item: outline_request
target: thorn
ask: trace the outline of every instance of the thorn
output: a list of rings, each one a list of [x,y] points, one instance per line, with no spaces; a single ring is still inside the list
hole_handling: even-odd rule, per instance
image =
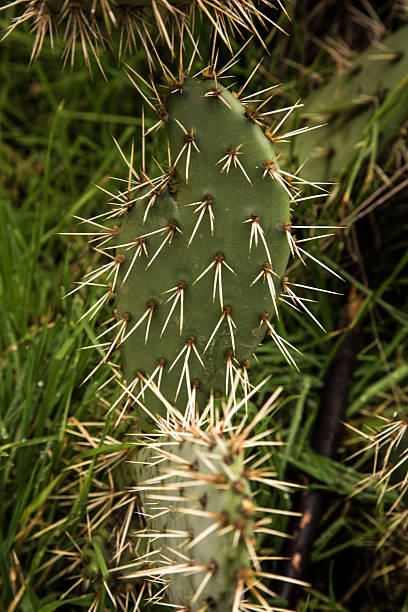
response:
[[[179,353],[173,362],[169,369],[169,373],[176,364],[180,358],[185,352],[184,363],[183,368],[180,376],[175,399],[178,397],[182,382],[185,376],[189,399],[191,402],[191,386],[189,366],[189,361],[192,350],[193,351],[203,368],[206,369],[196,347],[196,340],[195,336],[189,336],[185,345]]]
[[[225,258],[222,252],[217,252],[213,260],[209,266],[197,277],[193,283],[193,285],[199,281],[208,272],[213,268],[215,268],[215,271],[213,287],[213,303],[214,303],[217,290],[218,286],[219,293],[220,305],[222,311],[224,307],[223,300],[222,277],[222,268],[223,264],[232,274],[236,275],[235,271],[225,262]]]
[[[285,345],[287,345],[298,353],[300,354],[302,353],[286,340],[279,335],[276,331],[274,327],[269,320],[269,314],[266,312],[262,312],[260,319],[260,329],[264,322],[268,329],[268,333],[272,338],[275,344],[290,366],[294,366],[299,372],[299,369],[294,359],[288,350]]]
[[[218,87],[216,74],[214,74],[215,85],[209,91],[204,94],[204,97],[211,98],[213,98],[219,100],[230,110],[232,110],[231,106],[222,96],[223,91],[228,88],[221,89]]]
[[[237,328],[231,316],[231,306],[227,305],[223,307],[223,311],[221,316],[208,341],[204,349],[203,353],[204,355],[208,348],[215,335],[222,323],[224,319],[226,319],[229,327],[233,352],[235,355],[235,347],[234,332]]]
[[[227,175],[230,170],[232,163],[235,168],[238,166],[241,170],[248,182],[252,185],[252,183],[244,168],[239,160],[238,155],[242,155],[242,152],[240,152],[240,148],[244,145],[242,143],[236,147],[231,147],[227,149],[227,154],[215,163],[218,165],[226,160],[224,164],[221,169],[221,172],[226,172]]]
[[[229,393],[229,388],[231,385],[231,391],[234,408],[234,411],[236,411],[236,406],[237,406],[235,393],[236,389],[236,384],[234,384],[235,380],[233,360],[238,364],[238,362],[235,358],[234,354],[234,350],[231,348],[226,351],[226,374],[225,387],[226,391],[225,392],[228,397]]]
[[[215,217],[213,213],[212,207],[213,199],[211,195],[205,195],[200,202],[196,202],[189,204],[184,205],[187,206],[197,206],[193,213],[195,214],[200,212],[198,219],[190,237],[187,247],[189,247],[196,233],[206,211],[208,212],[210,224],[211,234],[212,238],[214,234],[214,223]]]
[[[162,292],[164,294],[174,292],[168,299],[167,302],[174,300],[169,313],[164,324],[160,334],[161,338],[166,328],[170,318],[179,300],[180,302],[180,320],[179,329],[180,334],[181,336],[183,327],[184,299],[184,293],[186,286],[186,282],[182,280],[178,282],[176,286],[166,291]]]
[[[277,307],[276,296],[276,292],[272,276],[273,275],[278,278],[280,277],[272,270],[272,266],[269,262],[265,262],[262,266],[261,271],[258,275],[250,285],[251,288],[256,282],[262,278],[264,283],[266,280],[268,287],[270,293],[274,308],[277,317],[279,320],[279,315]]]
[[[124,337],[122,340],[122,343],[132,334],[134,330],[138,328],[147,317],[147,324],[145,338],[145,344],[147,344],[151,321],[153,314],[157,307],[157,303],[153,300],[152,300],[147,303],[148,308],[138,320]]]
[[[298,243],[294,237],[293,239],[296,244],[298,252],[299,251],[304,255],[313,261],[333,275],[342,281],[344,281],[344,279],[332,269],[318,259],[302,248],[298,246]],[[306,265],[301,257],[300,257],[305,266]]]
[[[251,253],[252,245],[253,240],[257,248],[258,246],[258,237],[260,237],[262,241],[268,258],[268,263],[272,264],[270,253],[267,245],[264,232],[259,222],[259,215],[255,212],[251,214],[251,218],[247,220],[243,221],[243,223],[251,223],[251,230],[249,246],[249,253]]]
[[[143,253],[148,259],[148,253],[146,245],[146,239],[142,237],[134,240],[134,241],[125,245],[120,246],[126,246],[128,250],[132,248],[136,247],[136,249],[133,257],[126,273],[122,282],[122,286],[126,281],[137,259],[142,257]]]
[[[166,244],[170,245],[176,232],[181,234],[183,233],[180,229],[176,220],[171,220],[169,224],[164,227],[146,234],[144,236],[140,236],[136,239],[144,238],[149,237],[147,236],[158,234],[162,235],[166,234],[164,239],[149,262],[145,269],[146,270],[150,267],[159,254]]]
[[[110,343],[108,342],[109,347],[105,355],[100,361],[86,377],[82,382],[81,385],[85,384],[94,374],[98,370],[101,365],[106,363],[110,357],[113,351],[120,346],[123,341],[125,334],[127,325],[131,319],[131,315],[127,311],[124,315],[122,319],[117,322],[112,326],[106,330],[101,334],[96,337],[99,339],[120,325],[119,330],[115,337]]]
[[[189,131],[186,130],[179,120],[173,118],[182,130],[185,138],[185,142],[176,159],[174,163],[175,168],[182,155],[185,150],[187,151],[186,158],[186,183],[188,183],[190,161],[192,146],[199,154],[200,152],[195,141],[194,128]]]

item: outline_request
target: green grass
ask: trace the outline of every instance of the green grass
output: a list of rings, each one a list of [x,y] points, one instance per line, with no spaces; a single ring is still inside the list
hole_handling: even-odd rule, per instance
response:
[[[75,427],[75,421],[106,421],[107,432],[106,407],[95,392],[108,373],[101,373],[97,380],[83,387],[81,383],[97,358],[92,351],[79,351],[81,347],[92,343],[95,334],[88,323],[78,322],[85,306],[94,296],[77,295],[74,299],[62,299],[89,264],[89,251],[81,239],[68,240],[57,233],[74,229],[71,215],[87,215],[105,203],[95,184],[107,182],[109,175],[119,173],[120,162],[110,134],[114,131],[122,146],[126,146],[139,130],[140,102],[130,89],[127,105],[121,104],[122,79],[118,71],[107,86],[97,76],[93,85],[86,70],[61,75],[51,58],[35,65],[30,72],[25,65],[29,39],[25,37],[25,46],[6,45],[1,48],[0,71],[3,85],[1,90],[0,203],[2,217],[0,243],[1,273],[0,300],[2,316],[1,338],[0,495],[2,499],[0,514],[0,559],[1,607],[36,611],[48,601],[53,603],[71,582],[48,584],[50,550],[71,546],[64,531],[68,529],[76,536],[82,531],[76,526],[83,523],[94,464],[90,465],[77,486],[78,496],[68,512],[59,498],[67,485],[75,483],[71,467],[80,460],[82,449],[73,443],[74,437],[66,432]],[[64,566],[55,554],[52,573]],[[109,401],[110,393],[106,388],[104,400]],[[85,114],[78,118],[81,107]]]

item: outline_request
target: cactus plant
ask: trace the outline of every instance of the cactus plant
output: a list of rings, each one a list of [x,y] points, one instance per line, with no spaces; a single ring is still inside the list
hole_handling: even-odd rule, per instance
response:
[[[327,84],[317,89],[304,100],[304,107],[299,114],[301,120],[319,124],[327,122],[327,125],[310,133],[307,139],[295,139],[294,155],[300,162],[309,157],[305,172],[316,180],[336,180],[347,166],[351,167],[361,154],[372,155],[380,156],[398,136],[408,117],[407,107],[408,87],[407,81],[408,57],[406,49],[406,41],[408,34],[408,27],[405,26],[355,57],[343,71],[331,78]]]
[[[26,22],[32,24],[32,30],[35,35],[31,59],[36,59],[40,53],[45,39],[49,38],[52,45],[62,23],[66,47],[63,54],[64,64],[68,61],[74,62],[77,41],[81,44],[85,61],[90,67],[90,55],[94,56],[102,70],[99,60],[99,47],[104,47],[117,40],[119,44],[118,52],[120,57],[123,53],[135,51],[141,45],[147,54],[148,61],[152,63],[157,54],[156,39],[162,40],[173,54],[175,38],[181,33],[185,33],[192,27],[195,13],[209,22],[218,37],[231,49],[230,31],[240,31],[254,33],[262,43],[257,27],[265,28],[266,24],[282,29],[272,18],[264,13],[264,9],[270,9],[273,5],[267,0],[256,2],[233,1],[225,3],[218,0],[126,0],[87,0],[79,2],[72,0],[14,0],[1,7],[0,11],[16,6],[25,6],[25,11],[13,19],[5,35],[6,36],[20,25]],[[286,12],[280,0],[273,7]],[[116,30],[118,35],[114,36]]]
[[[267,310],[276,320],[279,288],[278,280],[283,275],[289,255],[289,247],[284,228],[289,221],[289,196],[284,184],[269,177],[266,168],[276,163],[272,147],[259,126],[246,116],[244,107],[234,96],[211,79],[186,78],[176,94],[169,95],[165,111],[172,163],[170,171],[146,186],[147,179],[141,181],[145,193],[136,188],[129,196],[133,206],[125,217],[118,238],[118,257],[126,257],[120,265],[117,288],[119,317],[128,319],[122,350],[125,375],[130,384],[143,371],[148,378],[161,365],[161,388],[166,397],[176,397],[182,383],[188,387],[184,396],[190,396],[190,382],[196,380],[198,401],[217,391],[223,394],[227,371],[227,389],[234,364],[247,361],[265,333],[260,327]],[[134,258],[132,249],[137,248],[143,239],[150,256]],[[283,181],[280,170],[277,164],[273,171]]]
[[[247,590],[255,596],[255,609],[269,609],[258,588],[263,573],[254,546],[256,531],[271,520],[266,509],[256,521],[252,513],[255,507],[245,449],[256,443],[246,438],[267,411],[268,404],[251,422],[243,411],[259,387],[253,388],[248,377],[248,361],[266,331],[289,364],[296,365],[292,353],[297,350],[275,331],[280,299],[316,318],[284,273],[290,254],[304,260],[310,256],[291,233],[296,229],[290,218],[290,203],[295,202],[309,182],[280,168],[271,143],[263,130],[270,111],[262,111],[266,100],[255,106],[252,98],[269,93],[273,86],[260,93],[244,95],[244,87],[234,94],[221,85],[225,70],[216,71],[213,65],[191,78],[189,67],[175,78],[166,70],[166,95],[158,95],[154,80],[149,86],[153,101],[142,92],[147,103],[160,115],[157,127],[165,125],[169,140],[168,167],[158,177],[148,177],[145,158],[138,172],[130,155],[127,187],[112,195],[112,209],[101,216],[111,220],[123,217],[122,226],[95,232],[101,254],[108,255],[109,262],[90,274],[74,291],[107,275],[108,291],[88,312],[93,317],[105,300],[115,294],[118,305],[113,342],[107,342],[103,364],[117,347],[121,349],[125,379],[120,398],[136,410],[147,450],[140,454],[136,480],[146,515],[154,490],[177,491],[177,496],[157,493],[162,511],[149,520],[149,529],[138,535],[149,540],[143,555],[153,553],[155,540],[180,537],[187,550],[193,548],[193,560],[184,550],[150,558],[148,567],[126,576],[151,581],[170,581],[165,593],[169,604],[199,611],[210,597],[213,609],[244,610]],[[273,486],[286,487],[268,470],[259,480]],[[286,116],[294,107],[271,110]],[[285,535],[267,527],[266,534]],[[137,88],[137,74],[129,72]]]
[[[225,407],[223,419],[214,415],[201,417],[195,413],[192,425],[186,427],[184,415],[172,413],[171,424],[165,419],[158,418],[158,432],[154,441],[140,441],[146,447],[139,455],[139,464],[136,490],[142,492],[148,527],[138,534],[152,541],[149,550],[150,565],[126,576],[128,580],[142,577],[153,582],[160,577],[169,580],[165,594],[169,603],[194,612],[205,609],[224,610],[245,610],[249,592],[253,597],[258,610],[270,610],[263,593],[275,594],[263,584],[264,579],[285,580],[284,576],[269,573],[260,566],[274,558],[259,558],[256,549],[256,538],[263,533],[280,539],[288,536],[276,528],[277,515],[290,516],[297,513],[280,509],[259,507],[254,497],[253,484],[262,483],[287,492],[291,490],[291,485],[278,479],[271,467],[259,467],[262,463],[254,450],[259,444],[263,445],[266,433],[254,436],[254,428],[276,407],[275,403],[282,389],[277,389],[254,419],[248,423],[245,413],[236,427],[230,428],[240,405]],[[277,440],[268,444],[279,445]]]
[[[168,168],[160,176],[149,177],[144,164],[139,174],[131,161],[128,188],[120,191],[106,219],[124,218],[121,228],[98,228],[99,252],[109,257],[108,263],[86,277],[77,289],[98,282],[107,274],[107,293],[88,311],[92,317],[113,294],[118,302],[117,321],[97,338],[114,330],[114,340],[101,343],[107,348],[101,363],[106,363],[117,346],[121,348],[126,381],[120,399],[136,408],[146,450],[141,452],[133,479],[142,499],[144,515],[156,488],[178,492],[170,505],[159,495],[163,511],[149,521],[149,529],[135,535],[148,541],[141,557],[129,564],[138,565],[153,553],[147,568],[125,573],[126,580],[159,581],[168,605],[195,612],[209,609],[272,610],[263,593],[274,598],[274,593],[260,578],[285,579],[263,570],[254,546],[258,532],[284,538],[280,530],[268,527],[272,514],[290,515],[289,510],[259,508],[254,501],[253,481],[286,490],[289,484],[280,481],[272,469],[257,469],[261,460],[248,457],[248,449],[263,442],[264,433],[251,438],[250,434],[273,405],[269,402],[251,421],[244,410],[258,389],[249,382],[247,368],[252,353],[266,331],[289,364],[296,365],[291,351],[297,351],[275,329],[281,299],[297,310],[304,310],[320,325],[303,298],[297,296],[284,272],[290,255],[315,260],[291,232],[305,228],[291,223],[290,205],[301,200],[301,191],[309,182],[280,168],[272,145],[278,129],[296,106],[263,111],[268,98],[257,105],[254,99],[273,89],[274,85],[252,95],[243,95],[247,83],[235,95],[222,85],[226,70],[216,71],[213,64],[193,78],[188,68],[175,78],[165,69],[166,95],[157,94],[157,79],[147,84],[155,100],[144,99],[160,114],[157,126],[165,124],[169,140]],[[102,578],[107,579],[103,536],[89,548],[87,570],[93,574],[102,567]],[[177,548],[166,554],[153,548],[155,540],[180,536],[187,551],[193,549],[194,559]],[[264,132],[269,114],[285,114],[279,124]],[[153,1],[152,9],[164,38],[169,38]],[[74,8],[81,20],[85,10],[66,2],[62,11]],[[46,33],[39,26],[35,56]],[[68,38],[68,51],[75,48],[75,33]],[[225,31],[215,23],[216,33],[225,38]],[[160,602],[157,594],[149,602]]]

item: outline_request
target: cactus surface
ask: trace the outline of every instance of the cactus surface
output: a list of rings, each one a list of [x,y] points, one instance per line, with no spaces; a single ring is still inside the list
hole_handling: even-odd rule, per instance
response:
[[[212,392],[228,393],[229,367],[246,363],[267,330],[260,327],[267,311],[275,321],[278,315],[279,278],[283,276],[289,256],[289,247],[284,228],[289,219],[289,196],[283,185],[266,174],[265,167],[276,163],[272,146],[258,125],[247,117],[245,107],[227,90],[219,88],[214,80],[185,79],[180,92],[169,95],[166,106],[166,122],[173,164],[171,180],[168,176],[148,187],[142,182],[144,193],[131,196],[132,201],[137,200],[126,216],[117,239],[119,244],[139,246],[142,239],[149,255],[134,259],[134,251],[119,247],[117,257],[126,257],[120,267],[117,288],[119,318],[128,318],[126,338],[121,345],[125,375],[128,383],[135,380],[139,373],[149,378],[159,365],[162,373],[161,388],[165,397],[174,399],[182,384],[188,386],[184,397],[190,397],[194,380],[198,401],[204,404]],[[149,308],[149,329],[147,337],[147,320],[140,322]],[[181,353],[177,366],[172,365]]]
[[[408,33],[408,25],[399,30],[354,58],[350,66],[334,76],[327,84],[313,92],[304,102],[304,107],[300,113],[301,119],[318,124],[329,122],[326,126],[310,132],[307,139],[298,138],[295,142],[294,153],[299,163],[308,158],[304,173],[316,180],[332,180],[337,178],[345,167],[356,159],[364,146],[369,153],[373,148],[381,157],[390,144],[398,135],[408,119],[408,54],[406,44]]]
[[[254,449],[263,443],[263,437],[252,434],[256,425],[270,413],[281,390],[279,388],[253,420],[249,421],[244,417],[236,428],[230,429],[234,411],[224,411],[224,418],[215,421],[213,417],[204,421],[197,415],[193,425],[185,426],[184,419],[176,416],[170,419],[171,423],[161,420],[154,442],[144,442],[145,448],[139,455],[139,464],[136,469],[138,485],[135,490],[140,492],[148,527],[136,535],[150,540],[148,566],[127,575],[127,579],[145,579],[153,583],[162,579],[168,580],[165,600],[181,609],[196,612],[205,609],[224,611],[245,610],[250,598],[262,610],[270,610],[264,597],[266,591],[272,598],[275,594],[263,584],[269,579],[286,580],[283,576],[268,573],[262,565],[273,560],[273,555],[263,559],[258,558],[256,540],[265,533],[279,539],[288,536],[279,530],[279,515],[289,516],[297,513],[279,509],[258,507],[253,488],[261,483],[288,492],[292,487],[278,478],[272,467],[261,465]],[[150,469],[150,477],[145,479]]]

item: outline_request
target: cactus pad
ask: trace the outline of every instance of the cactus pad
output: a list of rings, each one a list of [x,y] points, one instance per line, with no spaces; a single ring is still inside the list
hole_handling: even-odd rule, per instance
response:
[[[273,559],[259,559],[255,551],[257,538],[266,533],[275,538],[275,555],[279,550],[278,541],[288,536],[280,530],[282,517],[295,514],[289,511],[259,507],[252,492],[260,483],[286,492],[291,490],[291,484],[279,480],[271,467],[260,466],[253,448],[262,444],[263,435],[253,436],[254,428],[271,410],[281,390],[277,390],[268,404],[263,407],[252,422],[244,418],[234,431],[229,428],[234,412],[226,411],[224,419],[204,424],[197,414],[193,426],[187,426],[176,416],[169,421],[159,420],[160,428],[155,432],[156,442],[144,442],[145,447],[139,454],[139,461],[136,471],[140,485],[135,488],[141,496],[148,527],[135,535],[144,541],[149,540],[148,555],[139,559],[147,561],[143,569],[128,574],[127,579],[144,579],[153,582],[168,581],[163,603],[167,601],[178,609],[198,612],[206,608],[220,612],[244,610],[243,601],[251,601],[262,610],[270,609],[264,600],[265,591],[270,596],[275,595],[262,583],[269,578],[282,580],[286,577],[268,573],[263,567],[263,561],[270,563]]]
[[[125,257],[120,267],[117,288],[119,317],[129,317],[127,332],[122,347],[124,370],[128,383],[139,375],[148,380],[156,370],[154,382],[160,377],[164,396],[174,399],[187,384],[185,395],[190,397],[194,386],[198,397],[208,398],[212,392],[227,393],[237,365],[245,364],[263,337],[262,318],[266,311],[275,321],[278,316],[279,279],[283,275],[289,256],[289,247],[284,228],[289,219],[289,196],[280,176],[272,146],[258,125],[248,117],[244,107],[228,90],[220,89],[214,80],[186,79],[179,91],[168,96],[166,124],[172,161],[171,176],[142,187],[124,220],[118,238],[119,244],[139,246],[142,240],[148,254],[134,259],[133,252],[118,247],[118,257]],[[267,169],[273,167],[278,178],[270,177]]]
[[[408,33],[408,25],[399,30],[354,58],[349,67],[335,75],[327,84],[313,92],[305,101],[304,108],[300,116],[309,122],[320,124],[324,121],[329,125],[309,133],[307,138],[296,139],[294,152],[299,162],[309,158],[304,171],[315,180],[333,180],[366,149],[366,155],[371,155],[374,150],[380,157],[398,135],[403,133],[408,116],[408,54],[406,44]]]

